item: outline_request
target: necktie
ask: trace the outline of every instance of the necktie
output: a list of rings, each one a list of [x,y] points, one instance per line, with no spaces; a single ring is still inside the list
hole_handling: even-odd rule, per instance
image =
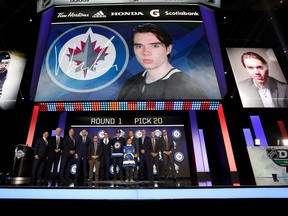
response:
[[[155,153],[155,138],[152,138],[153,153],[154,151]]]
[[[71,135],[71,138],[73,142],[73,146],[75,146],[75,140]]]
[[[97,144],[99,143],[95,142],[94,143],[94,155],[96,155],[98,145]]]
[[[46,138],[44,138],[44,140],[46,144],[47,147],[48,143],[48,142]]]
[[[86,140],[86,136],[83,136],[83,142],[84,144]]]
[[[60,147],[59,146],[60,140],[59,136],[56,136],[56,148]]]
[[[165,146],[166,146],[166,150],[169,150],[168,143],[168,141],[167,136],[164,136]]]

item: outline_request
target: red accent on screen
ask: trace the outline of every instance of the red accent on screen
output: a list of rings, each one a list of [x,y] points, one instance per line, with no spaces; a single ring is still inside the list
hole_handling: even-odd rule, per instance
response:
[[[147,110],[155,110],[156,108],[156,102],[147,102],[146,107]]]
[[[137,102],[128,102],[128,110],[137,110]]]
[[[167,110],[174,110],[174,102],[166,102],[164,106],[164,109]]]
[[[39,107],[38,106],[34,106],[34,107],[31,120],[30,125],[30,126],[27,138],[26,143],[28,146],[32,146],[34,134],[35,133],[35,129],[37,121],[39,111]]]
[[[226,121],[222,104],[219,104],[218,110],[218,114],[220,122],[225,147],[229,165],[231,174],[232,173],[237,173],[237,170],[234,156],[231,144],[231,142],[230,138]],[[233,185],[237,186],[239,183],[239,179],[237,178],[233,179],[232,178],[233,184]]]
[[[92,110],[95,111],[93,110],[97,111],[101,110],[101,107],[100,102],[92,102]]]
[[[287,139],[288,137],[286,129],[283,121],[277,121],[279,127],[282,135],[283,139]]]

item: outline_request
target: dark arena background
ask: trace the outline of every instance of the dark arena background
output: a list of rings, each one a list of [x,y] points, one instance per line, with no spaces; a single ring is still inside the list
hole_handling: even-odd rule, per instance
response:
[[[288,1],[264,0],[213,0],[154,1],[150,0],[100,0],[75,1],[63,0],[28,0],[17,2],[4,0],[0,4],[0,46],[1,68],[4,60],[9,60],[6,81],[1,80],[0,116],[2,120],[0,170],[0,201],[2,209],[32,212],[40,207],[52,213],[61,208],[68,212],[96,208],[111,211],[138,214],[143,210],[149,214],[153,214],[150,208],[162,210],[176,210],[180,213],[183,208],[205,210],[209,208],[225,211],[230,207],[233,211],[246,212],[249,207],[271,213],[280,212],[288,197],[288,136],[287,131],[288,123],[287,106],[278,104],[273,107],[265,107],[257,102],[257,98],[246,96],[239,82],[249,77],[241,62],[241,55],[245,52],[257,52],[267,61],[270,75],[286,85],[288,78],[287,38],[288,34],[286,25]],[[91,140],[95,134],[102,140],[106,131],[112,139],[119,129],[121,137],[127,138],[129,131],[133,131],[136,138],[141,138],[143,128],[149,136],[154,131],[157,139],[162,138],[162,131],[166,129],[173,142],[173,165],[175,177],[151,179],[147,177],[127,183],[125,170],[123,180],[115,179],[112,158],[109,162],[109,175],[107,179],[85,181],[81,170],[82,181],[74,181],[77,168],[75,158],[69,169],[71,181],[32,180],[35,142],[47,130],[50,137],[55,136],[57,127],[62,128],[60,136],[66,137],[70,128],[74,129],[76,138],[81,137],[81,130],[86,129]],[[184,92],[175,97],[124,99],[119,96],[120,89],[129,78],[144,70],[137,60],[131,41],[131,34],[134,28],[147,23],[159,25],[169,33],[173,44],[170,61],[172,65],[193,79],[203,94],[183,99]],[[160,168],[152,167],[152,173],[163,175],[164,161],[160,151]],[[280,99],[287,105],[288,90]],[[137,157],[135,169],[139,172],[140,163]],[[116,170],[118,178],[122,168],[117,165]],[[160,85],[155,91],[155,95],[162,90]],[[172,84],[181,87],[181,82]],[[57,169],[59,175],[60,165]]]

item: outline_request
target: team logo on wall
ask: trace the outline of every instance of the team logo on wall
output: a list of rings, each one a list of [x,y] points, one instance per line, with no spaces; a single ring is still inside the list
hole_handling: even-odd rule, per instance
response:
[[[109,169],[110,172],[113,176],[114,172],[114,167],[112,164]],[[116,166],[116,173],[119,173],[120,169],[120,168],[117,164]]]
[[[172,135],[175,139],[179,139],[181,136],[181,132],[178,130],[176,129],[172,131]]]
[[[156,138],[157,136],[159,138],[162,134],[161,130],[157,129],[155,131]]]
[[[70,172],[71,174],[75,175],[76,173],[77,166],[78,165],[75,164],[71,165]]]
[[[120,130],[120,137],[125,137],[125,131],[121,129]]]
[[[135,130],[135,137],[138,138],[142,137],[142,131],[141,130],[137,130],[136,132]]]
[[[101,139],[105,138],[104,137],[104,134],[105,130],[100,130],[98,133],[98,137]]]
[[[125,70],[128,63],[129,56],[129,52],[127,44],[123,37],[116,31],[106,26],[98,25],[83,25],[70,29],[59,36],[50,46],[45,60],[47,73],[55,84],[66,90],[80,93],[96,91],[105,88],[117,80]]]
[[[184,160],[184,156],[182,152],[176,152],[174,155],[174,159],[178,162],[182,162]]]
[[[178,166],[175,162],[174,164],[175,172],[178,173],[180,172],[180,169],[179,164]]]

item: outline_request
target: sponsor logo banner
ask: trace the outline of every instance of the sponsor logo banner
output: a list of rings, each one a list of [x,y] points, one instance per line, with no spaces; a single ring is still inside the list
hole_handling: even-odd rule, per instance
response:
[[[171,5],[141,5],[141,9],[138,5],[133,4],[128,7],[125,5],[117,5],[117,7],[114,5],[97,6],[97,7],[90,6],[86,6],[58,7],[55,8],[55,13],[53,19],[53,23],[60,22],[80,22],[103,21],[117,21],[121,18],[122,21],[141,20],[145,19],[162,20],[183,20],[198,21],[202,21],[200,12],[199,5],[178,5],[175,7],[171,7]]]

